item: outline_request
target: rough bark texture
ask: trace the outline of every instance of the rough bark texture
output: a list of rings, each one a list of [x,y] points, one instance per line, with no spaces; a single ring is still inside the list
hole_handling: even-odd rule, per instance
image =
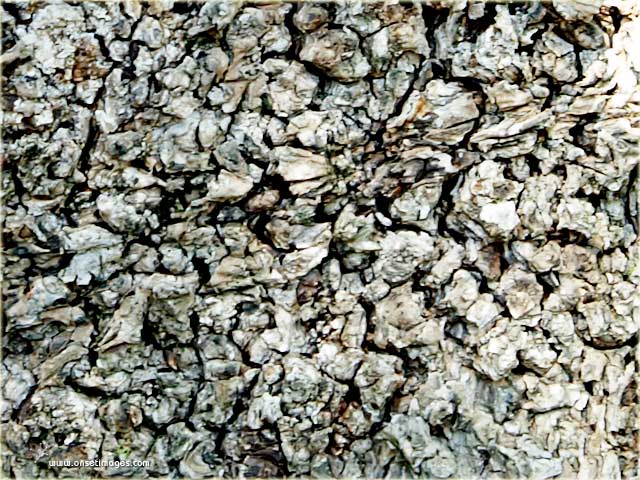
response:
[[[495,477],[630,478],[637,474],[640,250],[638,242],[638,160],[640,156],[640,26],[636,1],[492,4],[471,0],[409,4],[377,3],[142,3],[129,2],[5,3],[3,7],[4,154],[2,192],[4,237],[2,457],[5,475],[35,477],[48,475],[400,477],[451,478]],[[152,466],[90,469],[49,467],[49,460],[151,460]]]

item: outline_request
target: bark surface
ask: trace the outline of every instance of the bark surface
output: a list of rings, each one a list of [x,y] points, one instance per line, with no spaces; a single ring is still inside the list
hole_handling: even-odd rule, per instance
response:
[[[491,3],[473,0],[414,3],[127,2],[6,2],[2,5],[3,207],[2,469],[8,477],[76,476],[209,477],[631,478],[638,473],[638,331],[640,327],[640,246],[638,242],[640,131],[640,11],[635,1]],[[150,461],[151,465],[86,468],[51,467],[49,461],[97,460]]]

